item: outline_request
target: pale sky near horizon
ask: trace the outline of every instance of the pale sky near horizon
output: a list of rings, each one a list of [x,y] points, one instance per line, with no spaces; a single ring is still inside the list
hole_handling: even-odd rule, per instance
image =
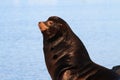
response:
[[[69,5],[72,4],[70,5],[75,4],[115,4],[115,5],[120,3],[120,0],[8,0],[10,1],[4,0],[5,1],[0,0],[0,4],[4,5],[5,4],[10,4],[17,5],[22,4],[35,5],[63,5],[61,4],[67,5]]]

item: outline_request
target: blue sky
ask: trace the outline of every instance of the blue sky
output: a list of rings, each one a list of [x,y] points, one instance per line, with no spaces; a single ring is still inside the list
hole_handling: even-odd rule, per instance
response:
[[[102,4],[108,5],[106,4],[111,5],[116,5],[114,6],[119,5],[120,1],[118,0],[3,0],[5,1],[0,0],[0,4],[4,4],[2,5],[6,4],[10,4],[17,5],[22,4],[35,5],[71,5],[76,4],[81,5],[79,4],[83,5],[82,4],[90,5],[90,4],[94,5],[99,4],[97,5]]]
[[[54,3],[58,2],[71,3],[78,3],[76,2],[85,3],[90,3],[94,4],[99,3],[116,3],[120,2],[119,0],[98,0],[100,1],[96,0],[43,0],[45,1],[41,0],[9,0],[11,1],[6,0],[2,1],[2,0],[0,2],[10,2],[14,3],[18,2],[16,3],[24,2],[28,2],[26,3],[32,2],[36,4],[41,3],[47,3],[48,5],[48,3],[51,4],[53,1]],[[51,2],[51,3],[50,3],[50,2]]]

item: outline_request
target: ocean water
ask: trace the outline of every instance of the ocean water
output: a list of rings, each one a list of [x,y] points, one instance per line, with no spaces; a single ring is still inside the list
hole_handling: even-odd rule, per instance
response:
[[[114,1],[104,1],[102,0],[98,2],[94,0],[90,1],[76,0],[76,2],[65,0],[67,1],[58,1],[54,3],[54,2],[56,0],[51,0],[53,3],[49,4],[45,4],[46,2],[38,4],[37,2],[32,4],[27,4],[27,0],[25,3],[23,0],[19,4],[19,0],[14,0],[16,2],[16,5],[12,3],[13,0],[10,2],[6,0],[4,1],[0,1],[0,80],[51,80],[51,79],[45,65],[43,51],[43,40],[42,35],[38,27],[38,22],[40,21],[44,21],[50,16],[54,16],[52,15],[58,16],[62,18],[66,21],[68,22],[72,29],[76,34],[83,42],[87,49],[92,60],[97,63],[111,69],[112,67],[116,65],[120,65],[120,46],[119,48],[120,42],[120,18],[119,14],[120,14],[119,8],[120,6],[119,4],[120,2],[116,0]]]

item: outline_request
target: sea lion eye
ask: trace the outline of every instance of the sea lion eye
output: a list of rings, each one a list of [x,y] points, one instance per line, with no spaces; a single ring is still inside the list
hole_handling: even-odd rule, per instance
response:
[[[54,22],[52,21],[48,21],[47,24],[49,26],[53,25]]]

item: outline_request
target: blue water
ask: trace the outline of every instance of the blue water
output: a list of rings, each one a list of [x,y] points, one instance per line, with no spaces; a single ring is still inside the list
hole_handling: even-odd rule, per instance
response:
[[[108,68],[112,68],[112,66],[120,64],[120,46],[119,48],[120,42],[120,15],[119,17],[120,12],[119,10],[120,4],[119,6],[120,1],[114,0],[116,1],[104,1],[102,0],[98,2],[94,0],[93,1],[85,0],[87,1],[82,0],[70,1],[57,1],[56,3],[50,4],[40,3],[40,6],[37,2],[31,5],[26,1],[22,0],[20,1],[22,2],[16,5],[11,1],[15,2],[13,0],[9,1],[5,0],[6,1],[0,1],[0,80],[51,80],[46,68],[46,64],[45,66],[43,51],[42,50],[43,46],[42,41],[43,43],[42,35],[37,25],[39,21],[43,21],[47,19],[50,16],[54,15],[59,16],[66,20],[71,27],[72,29],[80,38],[82,40],[86,47],[92,60],[97,63],[102,65]],[[52,0],[53,2],[56,0]]]

